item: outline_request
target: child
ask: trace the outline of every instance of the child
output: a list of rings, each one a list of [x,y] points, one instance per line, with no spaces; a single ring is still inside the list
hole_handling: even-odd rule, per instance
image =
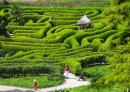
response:
[[[33,85],[34,89],[34,92],[37,92],[37,83],[35,79]]]

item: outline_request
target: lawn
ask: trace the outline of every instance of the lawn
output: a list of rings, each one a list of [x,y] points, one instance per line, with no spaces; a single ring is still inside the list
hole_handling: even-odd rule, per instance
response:
[[[0,85],[4,85],[15,86],[21,87],[32,88],[33,86],[33,81],[34,79],[37,80],[38,86],[38,88],[42,88],[54,86],[64,83],[62,82],[64,81],[56,78],[52,80],[50,80],[45,76],[30,76],[22,77],[24,76],[20,77],[17,77],[13,78],[15,77],[11,78],[0,78]]]
[[[84,69],[83,71],[85,72],[88,78],[95,78],[100,77],[104,75],[106,75],[106,74],[109,70],[109,65],[101,65],[97,66],[85,68]]]

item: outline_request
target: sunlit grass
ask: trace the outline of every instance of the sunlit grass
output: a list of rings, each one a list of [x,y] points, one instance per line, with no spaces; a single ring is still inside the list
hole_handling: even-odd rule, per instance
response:
[[[23,77],[9,78],[0,78],[0,85],[5,85],[16,86],[21,87],[32,88],[33,86],[33,80],[35,79],[36,80],[38,84],[38,88],[43,88],[53,86],[58,85],[63,83],[63,80],[56,79],[52,80],[50,80],[45,76],[26,76],[28,77]]]

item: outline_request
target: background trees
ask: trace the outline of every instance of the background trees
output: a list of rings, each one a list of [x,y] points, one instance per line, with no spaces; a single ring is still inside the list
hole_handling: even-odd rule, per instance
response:
[[[117,4],[121,4],[123,2],[128,1],[130,0],[111,0],[112,4],[117,5]]]

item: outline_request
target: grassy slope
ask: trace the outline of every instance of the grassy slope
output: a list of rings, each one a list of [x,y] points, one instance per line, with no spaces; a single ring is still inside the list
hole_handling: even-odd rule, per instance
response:
[[[49,80],[47,77],[43,76],[26,76],[28,77],[24,76],[26,77],[18,77],[14,78],[16,77],[12,78],[0,78],[0,85],[5,85],[16,86],[23,87],[32,88],[33,86],[33,80],[36,79],[38,84],[38,88],[43,88],[53,86],[58,85],[64,82],[62,81],[64,80],[59,80],[57,79],[53,80]]]
[[[104,75],[108,72],[109,69],[107,68],[110,66],[106,65],[101,65],[103,66],[97,66],[86,68],[84,70],[85,74],[86,72],[87,77],[93,78],[100,77]]]

